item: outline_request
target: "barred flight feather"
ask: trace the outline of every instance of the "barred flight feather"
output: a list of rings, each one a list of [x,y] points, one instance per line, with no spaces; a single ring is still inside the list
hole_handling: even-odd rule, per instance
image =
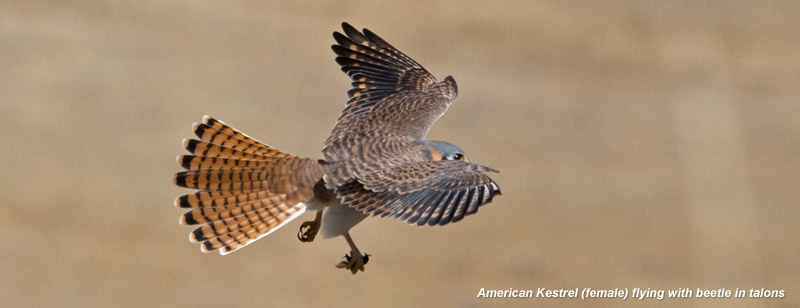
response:
[[[347,92],[349,100],[330,136],[325,143],[326,148],[339,139],[355,134],[373,131],[423,138],[435,120],[443,114],[456,97],[457,87],[453,78],[448,76],[441,82],[416,62],[372,32],[366,29],[360,32],[347,23],[342,23],[343,34],[335,31],[334,38],[337,43],[331,47],[337,56],[335,60],[350,77],[352,88]]]
[[[500,190],[494,182],[480,183],[470,187],[464,187],[456,189],[439,189],[434,186],[415,190],[407,193],[401,193],[395,190],[383,191],[376,192],[368,189],[358,181],[354,180],[336,189],[336,193],[340,198],[342,203],[349,205],[356,210],[375,216],[396,218],[411,224],[424,225],[443,225],[461,220],[467,215],[474,214],[481,205],[489,203],[494,195],[500,194]]]

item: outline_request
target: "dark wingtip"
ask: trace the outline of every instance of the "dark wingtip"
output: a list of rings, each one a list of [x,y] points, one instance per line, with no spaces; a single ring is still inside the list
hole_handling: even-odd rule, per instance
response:
[[[344,34],[338,32],[338,31],[334,31],[336,32],[333,32],[333,37],[337,44],[331,45],[331,47],[337,54],[338,56],[338,52],[336,52],[336,46],[346,46],[350,45],[346,42],[349,40]]]
[[[454,78],[450,75],[447,75],[444,80],[450,84],[456,92],[458,91],[458,87],[456,82]]]
[[[492,193],[492,197],[494,197],[496,195],[502,195],[502,192],[499,186],[495,184],[494,187],[495,185],[496,190]]]
[[[342,28],[345,33],[354,32],[352,31],[358,32],[358,30],[347,22],[342,22],[341,25]]]

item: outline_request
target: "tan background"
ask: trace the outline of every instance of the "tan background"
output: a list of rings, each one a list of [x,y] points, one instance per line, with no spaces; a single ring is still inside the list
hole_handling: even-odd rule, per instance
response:
[[[2,123],[0,246],[0,300],[3,306],[321,306],[570,306],[574,305],[609,306],[651,304],[659,306],[800,307],[800,70],[800,3],[791,1],[590,1],[479,1],[384,3],[349,1],[293,5],[252,2],[140,1],[0,2],[0,119]],[[343,21],[372,29],[440,77],[453,74],[460,87],[459,99],[428,135],[464,147],[471,161],[494,167],[504,195],[460,223],[442,228],[415,228],[393,220],[369,219],[352,232],[361,249],[373,255],[366,272],[354,277],[333,266],[348,249],[342,238],[301,245],[295,237],[300,220],[232,256],[205,255],[186,239],[191,228],[176,224],[182,211],[171,206],[174,198],[189,191],[170,184],[182,138],[191,137],[190,124],[210,114],[282,150],[315,158],[345,101],[348,81],[333,60],[331,32]],[[513,289],[560,288],[761,288],[786,290],[784,299],[627,300],[475,299],[480,288]]]

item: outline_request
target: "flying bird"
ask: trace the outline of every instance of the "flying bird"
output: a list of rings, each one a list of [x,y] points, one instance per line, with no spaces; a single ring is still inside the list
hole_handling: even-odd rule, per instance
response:
[[[324,238],[343,236],[351,250],[337,266],[355,273],[363,270],[371,255],[360,252],[349,233],[350,229],[368,216],[391,217],[413,225],[443,225],[463,219],[500,194],[500,187],[485,173],[497,170],[468,162],[462,149],[448,142],[424,140],[431,126],[457,98],[457,84],[450,75],[440,82],[418,63],[369,30],[359,31],[347,23],[342,23],[342,32],[334,32],[336,61],[352,81],[346,105],[322,149],[322,159],[303,158],[279,150],[254,139],[223,122],[208,116],[192,126],[197,139],[184,139],[184,146],[190,154],[178,156],[178,164],[186,170],[174,175],[173,182],[179,186],[199,190],[175,199],[175,206],[190,209],[180,217],[180,224],[199,226],[190,234],[190,241],[199,243],[203,252],[218,250],[223,255],[233,252],[279,229],[307,211],[315,211],[315,219],[302,223],[297,236],[301,242],[312,242],[320,231]]]

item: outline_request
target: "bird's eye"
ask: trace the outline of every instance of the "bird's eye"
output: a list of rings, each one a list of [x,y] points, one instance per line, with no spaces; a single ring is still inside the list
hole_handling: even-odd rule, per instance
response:
[[[464,160],[465,157],[464,156],[462,153],[454,153],[452,156],[452,160]]]

